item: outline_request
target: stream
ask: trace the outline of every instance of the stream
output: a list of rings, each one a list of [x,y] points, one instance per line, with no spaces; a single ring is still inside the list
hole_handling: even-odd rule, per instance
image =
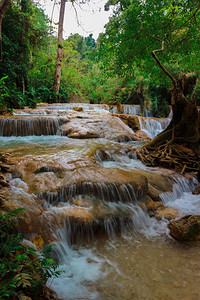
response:
[[[137,147],[143,144],[143,140],[134,139],[134,131],[117,118],[110,113],[107,106],[79,104],[75,106],[82,107],[83,111],[73,111],[74,104],[39,105],[35,110],[28,109],[15,112],[13,117],[0,118],[0,153],[9,155],[8,161],[15,169],[9,177],[10,187],[2,190],[3,199],[12,199],[10,204],[12,208],[22,207],[26,208],[24,235],[30,240],[39,233],[46,243],[54,242],[54,256],[62,272],[59,277],[49,279],[47,285],[55,291],[59,299],[81,299],[111,300],[118,299],[128,300],[137,299],[200,299],[200,249],[199,244],[190,245],[177,243],[169,234],[167,219],[150,217],[140,202],[147,198],[149,186],[160,191],[160,198],[165,206],[176,210],[179,217],[189,214],[200,214],[200,195],[191,195],[198,182],[195,178],[180,176],[173,171],[147,167],[138,160],[135,151]],[[169,125],[170,119],[162,120],[138,116],[140,127],[151,139]],[[125,105],[124,114],[140,115],[139,107]]]

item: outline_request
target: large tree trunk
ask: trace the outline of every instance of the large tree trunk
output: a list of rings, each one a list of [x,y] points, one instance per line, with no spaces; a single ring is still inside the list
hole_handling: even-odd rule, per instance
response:
[[[54,90],[57,95],[59,92],[60,84],[61,72],[61,68],[63,53],[63,24],[64,20],[65,4],[66,3],[65,0],[61,0],[60,11],[59,19],[58,34],[58,46],[57,59],[55,75],[54,82]]]
[[[153,51],[152,55],[159,66],[162,70],[171,80],[173,84],[172,97],[172,106],[173,116],[169,126],[152,140],[144,145],[138,152],[139,157],[146,165],[172,167],[183,173],[185,171],[197,171],[200,177],[200,134],[199,130],[200,116],[197,108],[193,101],[188,101],[183,93],[187,90],[188,80],[191,78],[183,73],[178,79],[175,79],[163,65],[157,57],[156,52],[164,51],[164,42],[162,42],[162,48]],[[196,83],[197,77],[193,81],[193,85]]]
[[[11,0],[0,0],[0,61],[2,61],[2,21],[7,9],[8,9],[9,6],[11,2]]]
[[[181,88],[176,87],[172,92],[173,102],[172,106],[173,116],[171,121],[167,128],[153,139],[145,145],[147,149],[158,147],[168,142],[173,140],[173,143],[187,143],[189,147],[194,147],[198,149],[199,140],[198,115],[198,109],[193,103],[188,101],[184,95]]]

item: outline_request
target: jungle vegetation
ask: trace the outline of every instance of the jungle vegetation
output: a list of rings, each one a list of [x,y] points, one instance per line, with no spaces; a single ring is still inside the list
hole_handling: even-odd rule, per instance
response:
[[[152,56],[151,51],[162,48],[162,40],[164,44],[163,51],[156,54],[163,65],[175,79],[182,73],[190,75],[190,83],[198,77],[199,63],[199,2],[182,0],[177,2],[171,1],[108,1],[105,10],[114,7],[114,13],[105,29],[105,33],[100,35],[96,42],[91,34],[87,37],[83,37],[78,34],[73,34],[59,43],[55,30],[39,5],[27,0],[17,0],[10,3],[3,15],[0,10],[2,17],[2,60],[0,64],[0,102],[1,112],[16,108],[20,108],[27,105],[34,107],[37,102],[68,102],[76,101],[83,102],[116,104],[117,102],[133,104],[150,105],[156,116],[165,116],[168,112],[167,107],[171,102],[171,91],[174,83],[169,78],[161,69]],[[60,88],[55,89],[55,74],[58,49],[62,50],[62,72],[60,80]],[[190,88],[187,88],[186,95],[188,98],[195,88],[195,102],[199,105],[199,85],[190,84]]]

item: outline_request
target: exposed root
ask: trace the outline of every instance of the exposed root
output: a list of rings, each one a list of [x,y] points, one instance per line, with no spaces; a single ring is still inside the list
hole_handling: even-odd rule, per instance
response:
[[[152,148],[148,149],[144,146],[137,150],[137,156],[145,165],[154,167],[155,166],[160,166],[174,169],[178,172],[182,174],[186,172],[196,172],[200,175],[200,155],[196,153],[191,149],[179,144],[174,144],[171,140],[157,148]]]

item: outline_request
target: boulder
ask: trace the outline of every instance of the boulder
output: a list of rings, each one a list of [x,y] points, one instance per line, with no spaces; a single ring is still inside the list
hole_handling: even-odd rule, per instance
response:
[[[140,138],[138,139],[147,140],[151,140],[151,139],[144,130],[137,130],[135,133],[136,137]]]
[[[84,111],[82,107],[74,107],[73,110],[79,112],[83,112]]]
[[[91,195],[103,201],[114,202],[130,202],[134,203],[141,199],[141,202],[146,194],[147,194],[148,184],[147,178],[138,171],[126,171],[113,168],[92,167],[88,168],[85,168],[81,170],[67,173],[62,181],[58,182],[56,186],[54,181],[51,186],[55,188],[50,188],[50,183],[48,187],[49,189],[45,191],[43,182],[38,182],[38,186],[35,179],[34,184],[34,189],[38,191],[38,193],[40,189],[40,198],[49,201],[55,205],[60,202],[72,201],[70,200],[78,195]],[[53,179],[52,177],[51,183]],[[50,182],[50,176],[49,179]]]
[[[9,183],[2,179],[0,179],[0,186],[5,187],[9,187]]]
[[[199,195],[200,193],[200,183],[199,183],[192,193],[194,195]]]
[[[152,200],[151,202],[150,200],[147,206],[147,210],[150,211],[155,211],[161,207],[162,209],[164,205],[163,204],[160,200],[160,202],[155,202]]]
[[[117,111],[119,114],[123,113],[123,106],[119,101],[117,104]]]
[[[184,241],[196,241],[200,240],[200,215],[187,215],[177,220],[171,221],[168,225],[169,230],[170,228],[170,233],[173,238],[181,242]]]
[[[155,214],[155,217],[159,220],[163,219],[164,218],[168,220],[171,220],[177,218],[179,214],[178,210],[175,209],[170,207],[164,207],[162,206],[158,208]]]
[[[162,192],[155,188],[151,185],[149,183],[148,190],[148,194],[153,201],[157,201],[160,202],[161,200],[160,195]]]
[[[89,138],[96,138],[100,137],[118,141],[137,140],[137,138],[132,130],[128,126],[123,123],[123,121],[116,117],[108,114],[102,114],[100,118],[98,114],[93,113],[90,118],[82,116],[81,118],[76,117],[71,119],[68,123],[61,126],[60,129],[60,134],[72,138],[84,139]]]
[[[111,114],[114,116],[118,117],[127,125],[132,129],[135,130],[140,130],[140,127],[139,120],[138,116],[134,115],[118,114]]]
[[[4,163],[0,163],[0,168],[2,173],[11,173],[12,169],[12,167]]]

